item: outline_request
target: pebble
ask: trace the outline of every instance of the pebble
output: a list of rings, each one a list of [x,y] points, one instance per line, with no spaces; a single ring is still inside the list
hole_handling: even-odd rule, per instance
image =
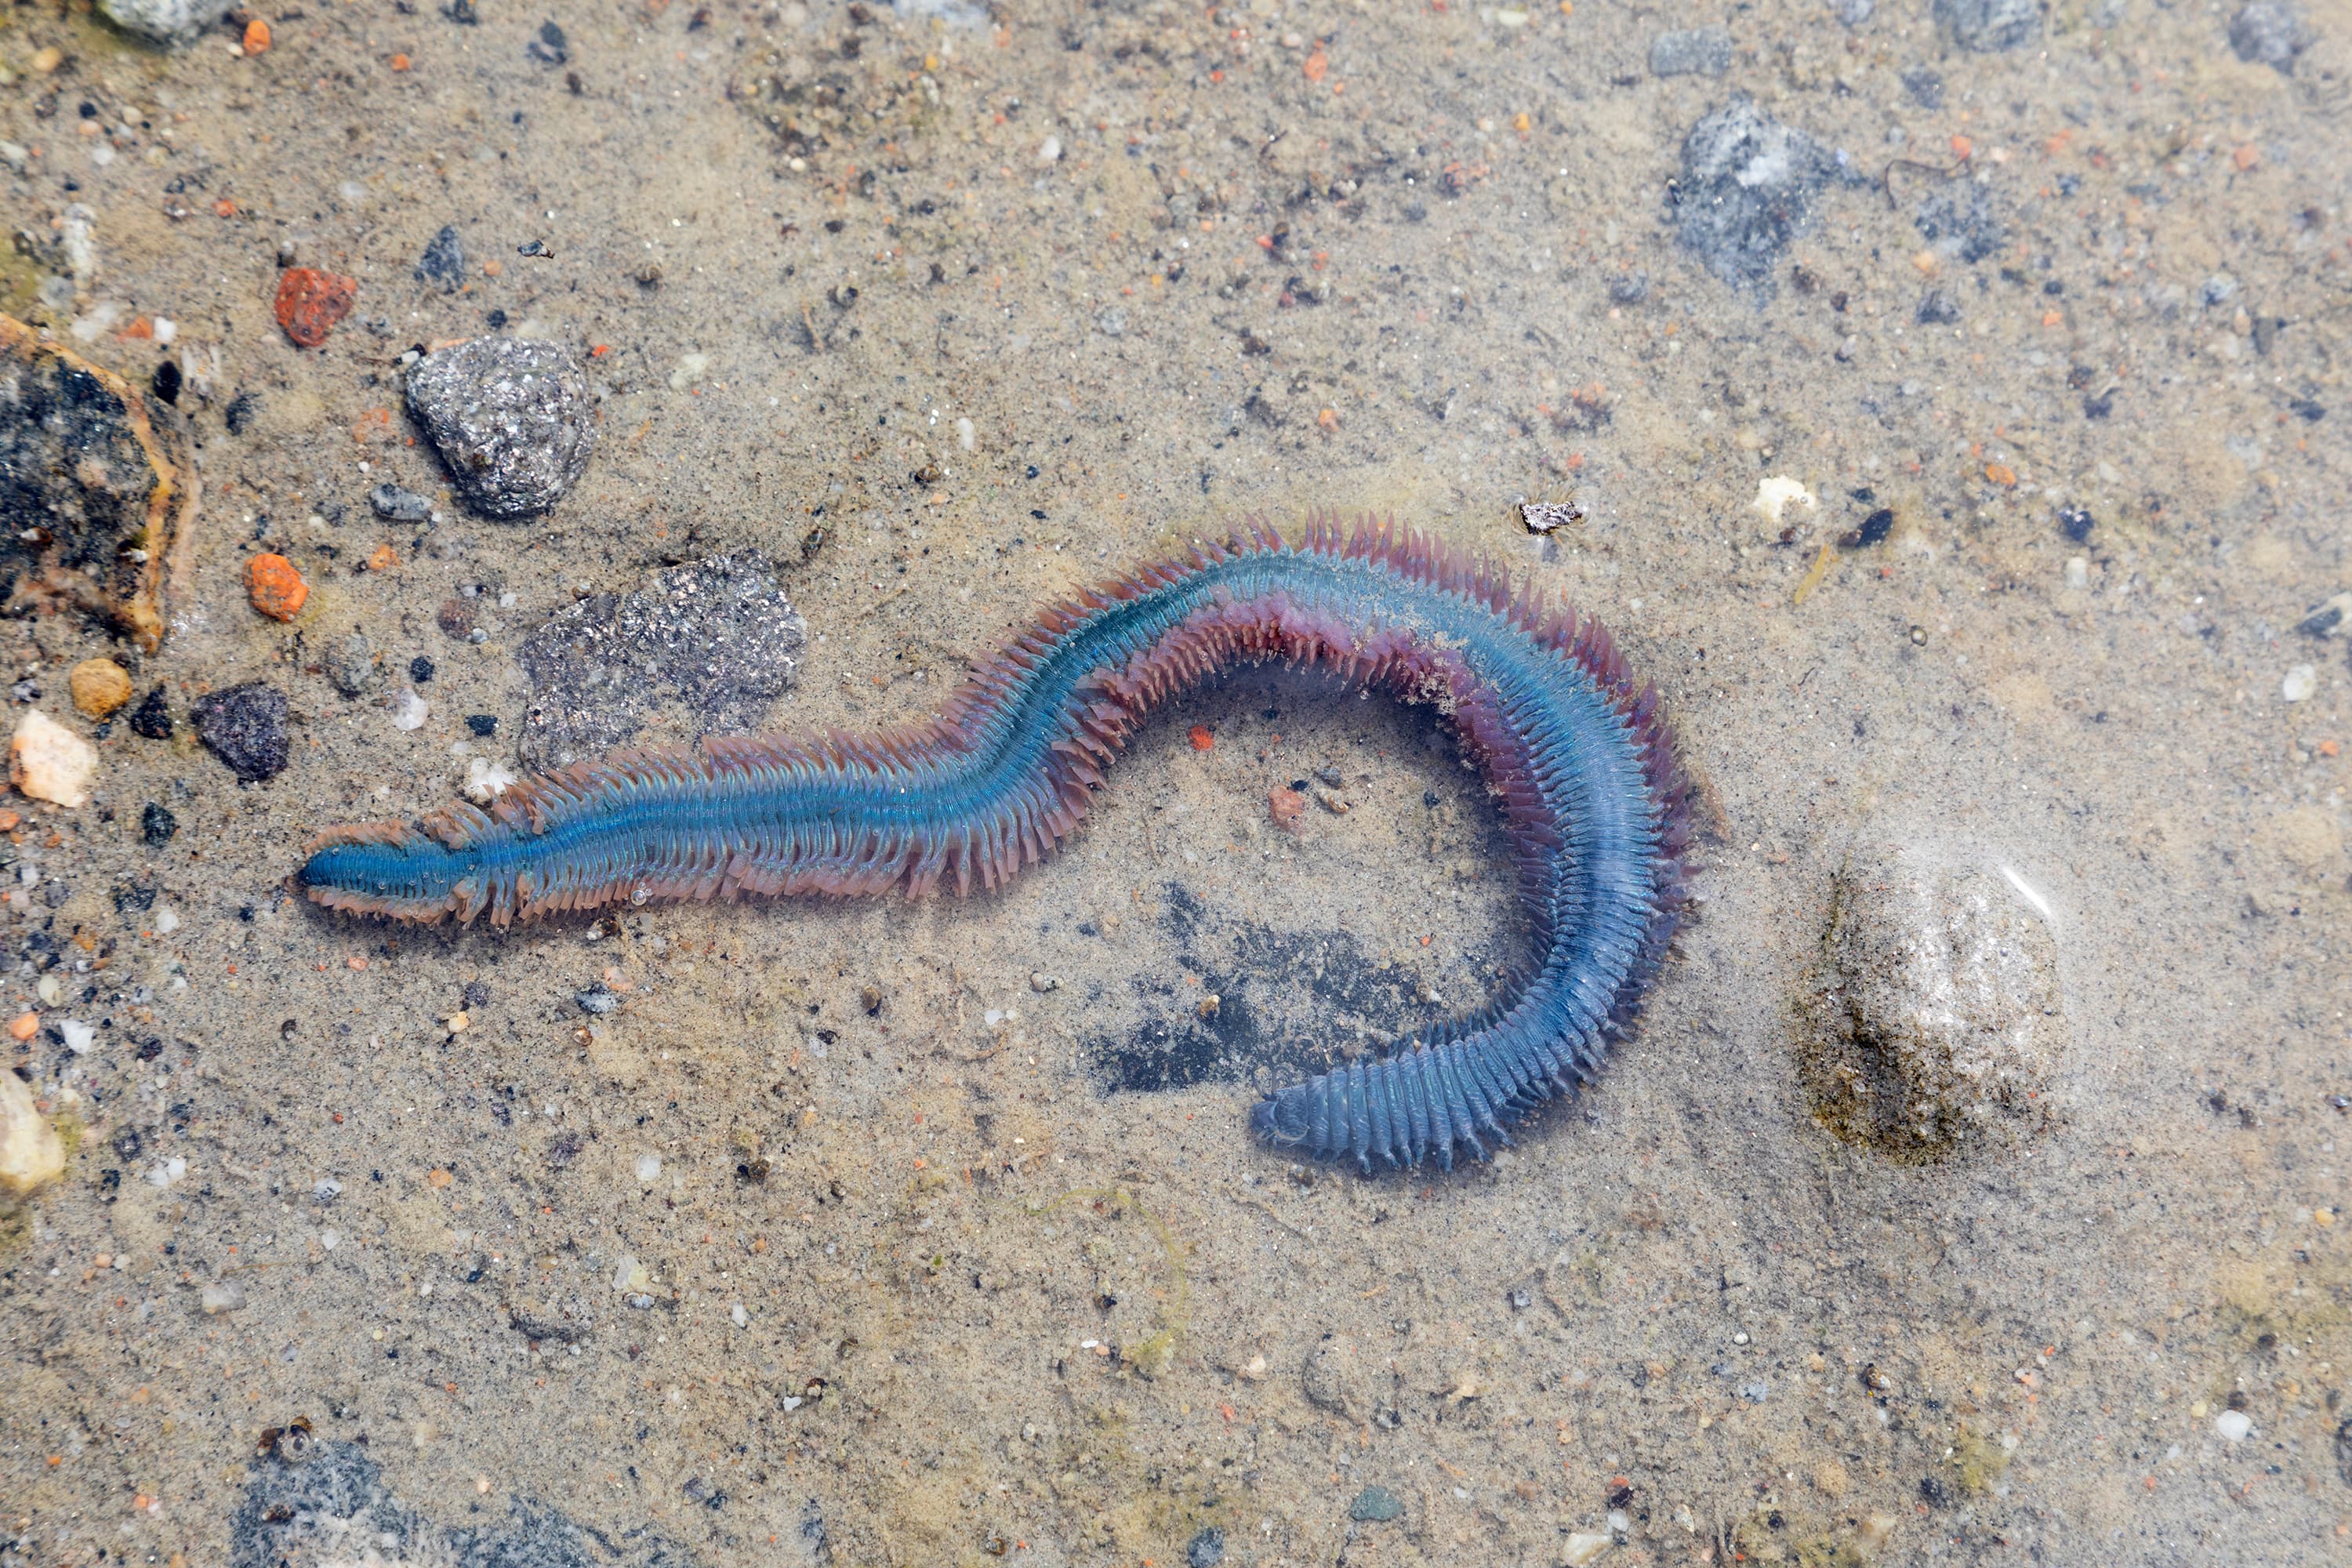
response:
[[[1836,0],[1834,10],[1839,21],[1849,28],[1858,27],[1869,21],[1874,13],[1876,0]]]
[[[192,707],[192,717],[199,740],[245,784],[266,781],[284,770],[291,757],[287,728],[290,710],[285,695],[262,681],[247,682],[199,699]]]
[[[640,1154],[635,1162],[634,1168],[636,1180],[641,1184],[650,1184],[657,1178],[662,1169],[662,1163],[657,1155],[649,1152]]]
[[[1838,171],[1834,155],[1741,97],[1698,120],[1685,139],[1677,207],[1677,239],[1724,282],[1767,289],[1778,258],[1810,224],[1812,195]]]
[[[1934,22],[1965,49],[1984,54],[2013,48],[2039,36],[2042,26],[2039,0],[1933,0],[1931,14]]]
[[[142,807],[142,839],[149,847],[163,847],[175,836],[178,826],[175,816],[160,803],[149,802]]]
[[[1030,984],[1033,991],[1040,994],[1052,992],[1059,987],[1062,983],[1058,977],[1042,972],[1033,973],[1030,978]]]
[[[119,374],[74,354],[5,315],[0,317],[0,512],[8,521],[9,548],[0,559],[0,599],[26,594],[98,610],[151,653],[160,646],[165,626],[162,572],[150,572],[148,563],[168,560],[195,518],[197,490],[184,426]]]
[[[2235,1410],[2224,1410],[2215,1416],[2215,1428],[2219,1436],[2227,1442],[2235,1443],[2242,1441],[2249,1436],[2252,1423],[2245,1412]]]
[[[9,747],[9,781],[26,795],[72,808],[84,805],[98,770],[98,753],[89,742],[34,708],[20,719]]]
[[[127,703],[132,692],[129,675],[111,658],[93,658],[74,666],[68,683],[76,708],[90,719],[104,719]]]
[[[325,342],[333,330],[351,311],[356,300],[356,281],[349,277],[315,268],[289,267],[282,274],[274,306],[275,318],[289,340],[300,348],[318,348]]]
[[[1857,846],[1835,876],[1821,963],[1807,984],[1798,1053],[1818,1118],[1834,1135],[1912,1163],[1934,1160],[1982,1143],[2011,1142],[2052,1123],[2068,1039],[2057,969],[2057,948],[2046,900],[2020,873],[1989,855],[1908,833]]]
[[[240,1284],[234,1280],[221,1280],[205,1285],[201,1291],[199,1304],[202,1311],[208,1315],[223,1315],[241,1310],[248,1303],[247,1294]]]
[[[415,267],[414,275],[417,281],[440,284],[445,291],[454,290],[466,280],[466,259],[461,241],[455,226],[445,225],[423,250]]]
[[[1389,1522],[1399,1519],[1404,1511],[1402,1501],[1388,1489],[1376,1485],[1363,1488],[1350,1503],[1349,1513],[1350,1520],[1359,1522]]]
[[[86,1055],[95,1046],[97,1031],[95,1026],[84,1021],[70,1018],[60,1020],[57,1026],[60,1039],[70,1053],[77,1055]]]
[[[2282,682],[2281,694],[2284,700],[2291,703],[2303,701],[2314,695],[2317,687],[2316,668],[2309,663],[2293,665],[2288,668]]]
[[[1567,1536],[1561,1548],[1561,1562],[1565,1568],[1585,1568],[1597,1562],[1613,1545],[1613,1537],[1606,1531],[1573,1531]]]
[[[1915,311],[1915,321],[1920,325],[1950,325],[1958,323],[1963,318],[1958,300],[1942,289],[1929,289],[1924,294]]]
[[[571,353],[554,342],[485,337],[433,353],[408,372],[407,399],[467,502],[486,516],[507,520],[538,515],[554,506],[583,474],[594,439],[593,412],[583,374]]]
[[[430,520],[432,509],[431,501],[422,494],[387,482],[378,485],[369,492],[368,500],[371,507],[379,516],[390,521],[410,523],[420,523]]]
[[[612,1014],[619,1005],[619,996],[600,983],[575,993],[575,1002],[582,1011],[592,1016],[601,1016]]]
[[[1524,525],[1529,532],[1539,535],[1550,533],[1562,527],[1581,521],[1584,515],[1582,508],[1574,502],[1565,503],[1522,503],[1519,509]]]
[[[1713,26],[1662,33],[1654,38],[1648,55],[1649,68],[1654,77],[1664,78],[1685,75],[1722,76],[1729,69],[1732,60],[1732,42],[1726,27]]]
[[[0,1069],[0,1191],[20,1199],[63,1174],[65,1151],[53,1125],[37,1110],[30,1087],[11,1070]]]
[[[422,727],[429,714],[429,705],[415,690],[412,685],[403,689],[393,703],[392,721],[395,728],[404,731],[413,731]]]
[[[2305,636],[2324,638],[2339,634],[2344,630],[2348,617],[2352,617],[2352,591],[2337,594],[2312,607],[2296,626],[2297,632]]]
[[[297,616],[310,595],[310,587],[291,562],[282,555],[265,552],[249,558],[245,574],[250,603],[258,613],[276,621],[289,622]]]
[[[2243,6],[2232,16],[2228,27],[2228,42],[2238,58],[2245,63],[2268,65],[2283,74],[2292,74],[2296,58],[2314,41],[2308,28],[2303,24],[2294,7],[2282,0],[2256,0]]]
[[[1225,1537],[1221,1528],[1213,1525],[1203,1527],[1193,1535],[1186,1547],[1185,1568],[1216,1568],[1223,1563],[1225,1555]]]
[[[102,16],[121,28],[154,42],[167,45],[190,42],[222,15],[217,5],[202,0],[99,0],[98,9]]]
[[[355,632],[327,651],[322,661],[327,677],[338,691],[348,698],[362,695],[373,687],[376,678],[376,668],[372,647],[364,636]]]

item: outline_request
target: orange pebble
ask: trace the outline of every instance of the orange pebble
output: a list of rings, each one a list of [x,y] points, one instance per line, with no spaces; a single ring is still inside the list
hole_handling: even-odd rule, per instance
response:
[[[390,68],[395,72],[405,72],[410,68],[411,63],[410,57],[404,53],[395,53],[390,59]]]
[[[19,813],[13,810],[0,811],[0,833],[12,832],[20,826],[23,820]]]
[[[247,570],[247,581],[250,601],[258,612],[278,621],[289,621],[299,614],[309,595],[309,586],[289,559],[273,552],[262,552],[249,559]]]
[[[1268,792],[1269,816],[1276,827],[1286,832],[1297,832],[1303,810],[1306,796],[1286,786],[1278,785]]]
[[[1954,134],[1949,141],[1950,149],[1956,160],[1967,162],[1972,155],[1973,148],[1970,139],[1963,135]]]
[[[2013,487],[2018,481],[2016,472],[2007,465],[1996,462],[1986,464],[1985,476],[1990,482],[2005,487]]]
[[[242,37],[242,48],[248,58],[268,52],[272,43],[271,30],[267,21],[257,17],[248,21]]]
[[[1189,742],[1195,751],[1206,751],[1213,748],[1214,742],[1212,732],[1204,726],[1195,725],[1189,731]]]
[[[373,571],[383,571],[397,567],[400,563],[399,559],[387,542],[380,546],[370,556],[367,563],[368,568]]]
[[[8,1032],[13,1038],[20,1042],[28,1040],[37,1032],[39,1022],[37,1013],[28,1011],[12,1019],[8,1026]]]

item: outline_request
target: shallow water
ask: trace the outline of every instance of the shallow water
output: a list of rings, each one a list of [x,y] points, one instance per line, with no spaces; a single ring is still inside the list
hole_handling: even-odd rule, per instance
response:
[[[89,805],[23,810],[16,950],[5,1009],[45,1020],[12,1061],[79,1140],[64,1179],[0,1222],[0,1526],[18,1561],[1055,1563],[1227,1563],[2341,1562],[2352,1525],[2352,1278],[2344,1249],[2346,643],[2294,628],[2346,580],[2342,132],[2352,12],[2315,4],[2292,72],[2236,58],[2227,6],[2059,3],[2021,47],[1973,53],[1903,0],[1850,28],[1812,3],[1740,9],[1725,74],[1652,75],[1654,9],[1247,5],[628,6],[542,15],[330,5],[277,17],[268,53],[154,52],[47,7],[0,21],[1,210],[35,239],[0,261],[0,310],[60,328],[121,308],[81,352],[141,380],[160,354],[120,324],[169,317],[205,471],[201,546],[162,653],[145,659],[70,615],[6,628],[41,708],[74,727],[65,669],[111,651],[184,716],[172,742],[109,731]],[[289,887],[300,839],[326,824],[429,811],[524,730],[523,638],[562,606],[703,555],[766,551],[809,632],[778,727],[862,729],[929,712],[991,640],[1051,598],[1148,553],[1315,505],[1388,511],[1532,570],[1606,620],[1668,701],[1708,795],[1696,916],[1600,1089],[1483,1168],[1381,1180],[1294,1167],[1243,1136],[1254,1088],[1479,1003],[1517,937],[1494,817],[1433,721],[1265,671],[1229,679],[1136,746],[1073,844],[1004,892],[960,901],[677,909],[457,934],[327,918]],[[2052,904],[2066,1029],[2059,1125],[2014,1147],[1901,1165],[1818,1124],[1800,1069],[1801,994],[1849,845],[1885,837],[1946,841],[2018,871]],[[472,519],[399,410],[403,350],[503,330],[589,354],[600,440],[580,488],[534,522]],[[294,764],[245,788],[185,732],[189,700],[254,678],[292,699]],[[358,281],[357,310],[313,353],[271,321],[279,246]],[[1692,127],[1738,100],[1795,132],[1711,177],[1685,158]],[[71,305],[38,294],[68,203],[89,207],[98,265]],[[290,626],[247,607],[244,557],[285,552],[313,588]],[[1352,808],[1275,830],[1266,789],[1338,768]],[[389,678],[353,700],[321,668],[356,627]],[[437,527],[379,521],[364,496],[386,479],[435,499]],[[414,270],[445,224],[468,259],[451,290]],[[1519,500],[1579,500],[1582,522],[1531,537]],[[1769,522],[1752,502],[1780,475],[1814,496]],[[672,702],[643,738],[691,740],[696,717]],[[180,824],[159,850],[139,834],[151,800]],[[413,684],[428,714],[404,731],[385,703]]]

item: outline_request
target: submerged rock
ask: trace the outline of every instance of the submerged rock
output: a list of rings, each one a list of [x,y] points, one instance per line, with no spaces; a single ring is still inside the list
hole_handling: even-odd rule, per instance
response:
[[[473,509],[493,519],[516,519],[541,514],[554,506],[583,474],[594,439],[593,410],[583,374],[570,352],[551,342],[483,338],[439,351],[420,361],[407,374],[407,402],[447,466],[460,493]]]
[[[120,376],[51,343],[19,321],[0,315],[0,583],[10,608],[64,605],[101,616],[152,652],[165,630],[167,572],[176,576],[186,565],[178,556],[191,544],[199,489],[181,416],[170,405],[152,402]]]
[[[99,0],[98,11],[121,29],[160,45],[188,43],[223,14],[219,5],[204,0]]]
[[[290,754],[287,727],[290,710],[286,696],[263,682],[247,682],[199,699],[191,712],[199,740],[244,783],[260,782],[275,776],[288,765]]]
[[[2012,48],[2040,35],[2042,25],[2040,0],[1933,0],[1932,14],[1935,23],[1963,47],[1974,52],[1996,52]]]
[[[794,683],[806,630],[765,558],[749,552],[667,569],[625,597],[603,593],[574,602],[523,640],[520,657],[533,687],[519,744],[526,764],[541,771],[595,757],[637,736],[658,717],[684,721],[671,739],[681,743],[703,733],[737,732],[762,728],[771,704]]]
[[[1810,223],[1814,195],[1841,171],[1838,156],[1741,97],[1700,119],[1687,134],[1684,145],[1681,180],[1671,189],[1677,238],[1724,282],[1764,289],[1778,258]]]
[[[1974,1146],[2006,1144],[2042,1129],[2054,1120],[2066,1042],[2055,943],[2046,902],[2018,873],[1985,857],[1907,841],[1857,848],[1836,876],[1821,958],[1801,997],[1800,1061],[1820,1121],[1837,1136],[1910,1163],[1932,1161]]]
[[[27,710],[16,725],[9,749],[9,781],[26,796],[73,808],[85,805],[99,765],[98,752],[89,742],[37,709]]]
[[[65,1158],[62,1144],[53,1125],[38,1112],[30,1088],[11,1070],[0,1068],[0,1192],[19,1198],[57,1179],[63,1173]]]

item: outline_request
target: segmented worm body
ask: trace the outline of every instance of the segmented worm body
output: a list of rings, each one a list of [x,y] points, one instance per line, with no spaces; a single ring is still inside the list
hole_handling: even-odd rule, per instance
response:
[[[1315,1157],[1411,1165],[1508,1140],[1507,1122],[1593,1079],[1611,1037],[1630,1023],[1680,919],[1689,789],[1654,690],[1632,680],[1605,630],[1503,572],[1386,523],[1315,517],[1295,546],[1261,524],[1182,561],[1148,565],[1044,615],[981,668],[937,720],[874,736],[706,738],[697,748],[623,752],[517,784],[487,809],[456,803],[418,822],[341,826],[315,839],[300,877],[312,900],[333,909],[416,921],[488,917],[493,925],[610,903],[996,888],[1071,833],[1112,760],[1151,710],[1222,670],[1281,658],[1442,709],[1483,771],[1512,840],[1535,958],[1495,1008],[1444,1025],[1382,1060],[1355,1062],[1276,1092],[1253,1108],[1251,1127],[1269,1143]]]

